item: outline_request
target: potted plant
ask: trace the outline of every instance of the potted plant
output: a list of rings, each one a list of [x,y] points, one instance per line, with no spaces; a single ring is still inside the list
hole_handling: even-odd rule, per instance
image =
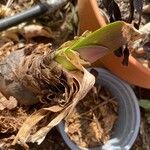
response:
[[[117,57],[112,53],[102,58],[94,63],[92,65],[98,67],[103,65],[105,67],[122,79],[126,81],[131,84],[146,88],[150,88],[150,73],[149,69],[146,68],[132,56],[129,56],[129,63],[127,67],[122,65],[122,57],[120,58]],[[100,27],[102,27],[106,25],[105,16],[101,15],[103,14],[101,13],[96,0],[78,0],[78,4],[79,24],[79,34],[80,34],[86,30],[94,31],[95,30]]]
[[[22,47],[12,52],[7,56],[1,60],[0,73],[0,84],[1,82],[0,90],[5,97],[5,98],[1,104],[5,103],[4,108],[9,107],[5,105],[15,102],[17,104],[10,109],[14,109],[16,106],[24,108],[29,107],[23,105],[28,105],[33,110],[23,123],[21,127],[19,127],[19,131],[16,136],[12,143],[12,145],[20,144],[28,149],[27,142],[35,142],[39,144],[43,141],[47,133],[63,119],[67,117],[74,109],[77,103],[82,99],[83,99],[88,92],[93,86],[95,82],[95,77],[91,74],[84,68],[88,65],[98,59],[105,54],[110,53],[126,43],[131,40],[135,40],[132,33],[139,35],[130,25],[122,21],[119,21],[108,25],[92,33],[85,34],[80,37],[78,37],[73,40],[63,44],[57,50],[53,51],[50,46],[50,44],[43,44],[45,43],[37,44],[26,44]],[[111,34],[111,38],[115,38],[119,41],[115,44],[110,41],[109,37]],[[101,51],[105,52],[102,55]],[[133,97],[130,95],[131,98],[135,98]],[[131,30],[134,31],[130,33]],[[126,34],[124,35],[124,30]],[[98,71],[102,74],[104,73]],[[41,127],[41,122],[43,123]],[[106,79],[109,81],[109,78]],[[115,96],[119,99],[119,97]],[[33,127],[37,127],[36,129]]]
[[[1,93],[6,97],[4,102],[8,103],[8,98],[10,101],[14,100],[18,106],[25,105],[32,105],[36,109],[24,122],[20,128],[12,144],[13,146],[17,143],[25,144],[27,142],[36,142],[39,144],[43,141],[47,133],[55,126],[70,114],[74,109],[76,105],[79,101],[85,97],[88,92],[93,86],[95,82],[95,77],[86,70],[85,67],[103,56],[113,52],[113,51],[132,40],[136,40],[136,39],[141,37],[141,34],[130,25],[122,21],[117,21],[95,31],[91,33],[86,33],[79,37],[77,37],[73,40],[67,42],[60,46],[57,50],[53,51],[52,50],[49,44],[41,44],[37,45],[31,44],[25,46],[27,47],[12,52],[1,61],[0,72],[1,73],[0,80],[1,85],[0,88]],[[33,134],[30,131],[38,124],[40,120],[47,118],[48,116],[49,120],[39,129],[35,130]],[[114,44],[113,40],[109,40],[112,39],[118,40],[118,42]],[[54,98],[51,94],[55,94]],[[136,38],[132,35],[136,35]]]

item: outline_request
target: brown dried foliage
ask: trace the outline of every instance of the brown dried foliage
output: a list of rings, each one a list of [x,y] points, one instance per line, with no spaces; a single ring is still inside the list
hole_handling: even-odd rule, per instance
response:
[[[74,111],[66,120],[65,124],[66,130],[71,140],[76,143],[79,147],[84,147],[89,148],[98,146],[103,144],[107,142],[110,138],[114,124],[115,124],[117,118],[117,114],[118,108],[117,103],[114,98],[112,98],[110,93],[103,88],[99,86],[97,87],[98,88],[94,87],[92,89],[83,100],[79,102]]]

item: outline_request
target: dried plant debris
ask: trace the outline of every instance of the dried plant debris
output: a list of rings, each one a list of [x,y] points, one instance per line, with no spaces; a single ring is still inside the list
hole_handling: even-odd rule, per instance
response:
[[[143,13],[146,14],[150,14],[150,4],[148,4],[144,6],[143,9]]]
[[[10,110],[15,108],[17,105],[17,100],[13,97],[11,95],[8,101],[4,96],[0,98],[0,110],[4,110],[6,108]]]
[[[8,30],[10,30],[10,34],[14,34],[14,39],[18,41],[19,40],[20,42],[20,35],[18,39],[18,33],[25,37],[27,39],[35,37],[35,35],[42,36],[44,35],[44,37],[52,38],[53,44],[54,45],[57,47],[59,46],[66,41],[73,38],[76,35],[77,31],[77,27],[78,21],[76,5],[77,1],[75,0],[70,0],[72,1],[68,1],[68,3],[54,13],[50,15],[47,13],[48,14],[44,14],[35,19],[28,21],[24,24],[24,23],[17,26],[14,28]],[[16,1],[10,0],[11,1],[8,6],[8,4],[4,2],[0,2],[0,17],[3,18],[8,16],[13,15],[27,9],[36,4],[41,1],[39,0],[20,0]],[[4,14],[4,12],[3,7],[7,7],[6,8],[11,10],[11,14],[8,14],[6,10]],[[35,28],[33,27],[34,25],[35,27]],[[39,40],[40,42],[42,41],[40,40]],[[48,41],[51,42],[51,40]]]
[[[54,39],[54,35],[50,28],[45,26],[40,25],[40,24],[35,23],[29,24],[23,23],[19,25],[11,28],[5,31],[1,32],[0,37],[0,39],[4,39],[0,41],[6,41],[21,42],[19,41],[26,43],[26,41],[29,42],[33,42],[34,40],[34,38],[39,37],[45,37],[45,39],[47,38],[50,43],[51,39]]]
[[[13,143],[14,144],[16,143],[25,144],[25,142],[36,142],[40,144],[44,139],[46,135],[51,129],[53,127],[57,125],[62,119],[68,115],[68,113],[72,111],[78,101],[84,97],[89,89],[93,86],[94,82],[94,78],[91,76],[89,76],[89,74],[85,69],[85,72],[83,78],[80,82],[76,80],[77,84],[76,86],[76,83],[73,87],[76,89],[73,93],[71,89],[71,91],[70,100],[68,99],[65,100],[69,100],[68,103],[64,103],[67,105],[62,106],[64,107],[58,105],[50,106],[46,108],[42,108],[37,111],[30,116],[24,123],[20,129]],[[46,117],[48,116],[50,117],[48,121],[49,122],[47,125],[42,128],[41,128],[33,134],[30,132],[37,123],[44,118]]]
[[[15,135],[18,130],[19,130],[23,123],[25,121],[28,116],[28,114],[27,110],[24,109],[26,108],[18,107],[10,111],[9,109],[1,110],[0,113],[0,134],[5,133],[10,134],[8,133],[12,134],[12,133],[14,134],[15,132]]]
[[[36,20],[21,24],[5,31],[0,33],[0,55],[2,71],[6,78],[5,79],[6,87],[8,91],[14,88],[14,95],[15,93],[15,87],[21,88],[14,83],[11,85],[12,80],[15,80],[22,85],[25,80],[26,84],[29,88],[36,87],[35,92],[39,91],[45,95],[43,98],[37,94],[32,95],[36,97],[30,97],[31,92],[29,95],[31,102],[37,98],[40,100],[39,104],[35,104],[32,106],[21,106],[17,103],[16,99],[8,94],[3,93],[7,98],[3,97],[3,95],[0,95],[0,149],[8,149],[14,140],[17,133],[23,124],[23,129],[27,127],[30,135],[35,134],[38,130],[43,131],[39,138],[41,139],[41,135],[45,137],[48,131],[54,126],[61,121],[70,109],[68,108],[74,107],[75,104],[73,104],[69,107],[71,99],[79,100],[81,94],[81,99],[84,94],[86,94],[83,89],[87,90],[82,83],[77,81],[76,73],[68,74],[65,75],[65,70],[55,62],[51,64],[51,70],[53,75],[47,74],[48,72],[44,66],[40,66],[41,65],[40,60],[38,60],[36,56],[37,54],[41,60],[43,56],[51,55],[52,59],[54,56],[50,42],[53,41],[53,46],[56,42],[57,47],[66,40],[73,38],[76,32],[74,27],[77,26],[76,1],[70,1],[60,10],[59,10],[51,16],[47,14]],[[17,0],[19,1],[8,0],[8,2],[4,1],[0,1],[0,17],[2,18],[13,15],[17,13],[27,9],[35,4],[40,1],[36,0]],[[33,64],[38,65],[43,71],[44,76],[43,80],[45,81],[41,84],[35,82],[39,80],[36,78],[38,75],[38,70],[34,70],[36,75],[35,80],[31,84],[30,81],[32,80],[29,71],[25,70],[26,66],[33,68],[31,69],[37,68],[24,59],[26,56],[37,61]],[[26,138],[20,131],[14,143],[19,143],[26,148],[29,147],[23,142],[27,140],[20,141],[20,139]],[[13,59],[16,53],[18,53],[15,59],[18,60],[16,64],[11,61],[5,61],[4,59],[8,57]],[[58,80],[58,85],[54,86],[47,84],[45,78],[54,82],[51,83],[55,84]],[[20,72],[14,70],[19,66],[19,63],[23,63]],[[13,73],[9,74],[8,68],[14,67]],[[86,74],[85,76],[80,72],[80,78],[84,77],[84,82],[86,82]],[[32,120],[27,125],[25,121],[28,117]],[[45,90],[41,91],[38,89],[45,85]],[[18,73],[23,75],[21,79],[17,78]],[[49,63],[49,60],[45,57],[44,63]],[[34,38],[39,37],[38,44],[36,42]],[[49,39],[47,41],[42,39],[43,36]],[[7,63],[7,67],[5,69],[2,66]],[[41,115],[40,119],[35,117],[39,115],[37,114]],[[29,126],[31,122],[36,126]],[[35,118],[36,122],[34,122],[32,116]],[[93,76],[91,83],[94,83]],[[33,137],[33,140],[28,140],[29,142],[35,140]],[[54,119],[51,124],[48,123]],[[41,43],[49,43],[47,44],[39,44]],[[31,56],[34,52],[35,56]],[[57,78],[61,78],[60,82]],[[22,93],[22,97],[26,96]],[[1,86],[4,83],[0,83]],[[48,89],[49,86],[52,89]],[[32,136],[28,137],[31,139]],[[25,72],[27,76],[25,77]],[[54,143],[50,145],[55,145]],[[33,113],[31,117],[30,115]],[[44,127],[48,125],[48,127]],[[47,130],[43,130],[46,128]],[[64,147],[63,145],[60,146]]]
[[[10,148],[10,143],[12,143],[12,142],[15,137],[15,135],[11,134],[9,134],[9,137],[5,136],[7,137],[3,137],[2,134],[0,134],[2,139],[0,139],[0,146],[1,150],[9,150]]]
[[[55,57],[52,51],[50,42],[52,41],[54,45],[59,46],[65,41],[73,38],[76,33],[74,26],[77,26],[76,1],[70,2],[60,10],[59,10],[51,16],[46,15],[36,20],[18,25],[5,31],[0,33],[0,55],[2,71],[5,75],[6,87],[8,91],[16,87],[15,83],[11,85],[11,79],[14,80],[14,79],[21,84],[25,81],[26,86],[31,88],[36,86],[35,92],[39,91],[45,95],[43,98],[39,95],[32,94],[37,97],[31,97],[31,102],[35,100],[34,98],[38,98],[40,100],[39,104],[34,104],[31,108],[29,107],[17,105],[16,100],[12,97],[3,93],[7,98],[0,96],[0,115],[1,119],[0,126],[0,134],[3,134],[5,136],[1,136],[0,143],[0,148],[5,149],[9,149],[8,147],[11,145],[15,137],[21,126],[25,127],[31,124],[26,124],[25,120],[35,111],[33,116],[39,113],[42,117],[41,116],[41,120],[37,117],[39,121],[35,122],[31,119],[35,126],[30,126],[26,132],[32,135],[35,134],[38,130],[47,125],[51,120],[55,119],[49,126],[44,128],[42,134],[45,138],[47,132],[54,126],[60,122],[70,109],[68,108],[74,107],[74,103],[69,106],[71,99],[77,100],[82,99],[82,97],[86,92],[87,87],[89,88],[90,86],[84,87],[84,83],[86,84],[89,79],[80,72],[80,80],[76,76],[76,72],[69,74],[64,74],[66,71],[60,66],[55,62],[52,63],[50,69],[53,73],[49,76],[47,71],[45,69],[44,66],[40,66],[39,60],[35,57],[30,55],[34,53],[42,58],[44,56],[51,55],[51,58]],[[31,1],[27,0],[15,1],[11,1],[7,4],[3,1],[1,1],[0,10],[0,17],[3,18],[14,14],[22,11],[30,7],[39,1]],[[35,65],[39,65],[40,68],[43,69],[44,78],[45,82],[39,84],[40,89],[44,84],[46,89],[42,91],[39,90],[36,82],[38,80],[36,75],[34,83],[30,83],[31,79],[28,70],[25,71],[26,66],[30,65],[33,70],[35,67],[27,61],[22,61],[26,56],[29,57],[31,56],[36,61]],[[9,74],[8,68],[16,68],[17,70],[20,62],[23,65],[20,72],[12,70],[13,74]],[[18,135],[14,143],[19,143],[27,148],[26,144],[23,142],[17,142],[21,139],[25,137],[22,135]],[[54,85],[57,81],[59,82],[57,86],[47,85],[45,77],[52,78],[50,79]],[[14,59],[15,53],[19,53],[16,56],[17,64],[10,61],[3,60],[7,57]],[[23,78],[18,80],[16,73],[21,73]],[[49,60],[45,57],[44,63],[49,63]],[[39,37],[38,44],[33,38]],[[47,41],[42,39],[43,36],[49,39]],[[94,84],[94,78],[92,77],[91,85]],[[6,68],[2,68],[3,64],[7,64]],[[84,82],[79,82],[77,80],[81,81],[84,76]],[[22,74],[26,72],[27,78]],[[39,71],[35,69],[35,74]],[[88,74],[88,72],[84,70],[85,74]],[[22,93],[22,98],[26,95]],[[61,78],[60,82],[57,78]],[[47,43],[45,44],[39,44],[41,43]],[[4,83],[0,83],[1,86]],[[48,89],[49,86],[52,89]],[[7,86],[9,83],[10,87]],[[25,125],[22,124],[25,122]],[[56,74],[58,75],[56,78]],[[55,91],[54,93],[51,91]],[[41,135],[39,138],[41,139]],[[14,93],[15,95],[15,88]]]
[[[29,115],[27,112],[27,109],[19,107],[16,107],[16,108],[10,111],[10,110],[5,108],[4,110],[0,110],[0,147],[2,150],[6,149],[5,150],[9,149],[10,146],[14,139],[16,134],[19,130],[23,123]]]
[[[143,9],[147,11],[149,7],[148,8],[149,2],[149,0],[121,0],[123,1],[117,0],[112,0],[115,1],[116,3],[119,7],[121,12],[121,16],[123,20],[132,23],[130,22],[136,23],[137,27],[140,22],[141,22],[140,27],[150,21],[150,19],[148,15],[143,15],[142,12],[142,6],[144,5]],[[104,7],[105,8],[108,9],[109,3],[113,1],[111,0],[97,0],[100,7],[101,8],[105,11]],[[109,13],[107,12],[106,12],[107,14]],[[113,10],[116,11],[118,10]],[[142,17],[141,15],[142,13]],[[118,12],[119,14],[119,11]]]
[[[18,106],[14,108],[10,111],[10,110],[6,108],[2,110],[0,110],[0,146],[1,150],[6,150],[11,148],[12,147],[12,143],[17,133],[25,121],[32,113],[37,111],[41,106],[37,105],[32,105],[34,106]],[[65,149],[69,149],[67,147],[58,134],[56,130],[55,132],[56,129],[52,129],[55,130],[46,137],[49,139],[45,139],[43,143],[40,145],[35,144],[31,144],[29,143],[30,148],[27,146],[23,146],[30,149],[31,148],[39,149],[40,148],[54,148],[54,150],[58,150],[61,147]],[[31,134],[35,133],[38,129],[44,126],[48,123],[48,119],[46,116],[44,119],[40,121],[37,125],[32,128],[31,133]],[[20,145],[16,144],[14,147],[14,149],[19,150],[24,148]],[[59,142],[58,145],[57,145],[53,142]],[[1,94],[1,98],[5,98],[2,96]]]
[[[46,135],[52,127],[58,124],[75,106],[78,101],[83,98],[93,85],[95,81],[94,77],[87,71],[83,67],[83,72],[76,70],[78,71],[71,72],[67,71],[53,59],[55,55],[54,51],[51,50],[50,44],[25,44],[24,46],[8,55],[5,60],[2,61],[0,67],[0,81],[1,85],[0,89],[5,97],[8,99],[12,98],[11,96],[15,97],[20,104],[24,104],[29,105],[34,104],[38,102],[41,103],[41,107],[38,107],[36,111],[25,121],[18,133],[13,143],[14,144],[18,143],[23,145],[27,142],[36,142],[41,143]],[[46,124],[45,127],[41,128],[32,135],[31,132],[36,124],[41,120],[49,116],[49,124]],[[7,101],[6,99],[5,104],[5,106]]]
[[[73,71],[69,71],[55,61],[54,57],[56,53],[51,45],[52,42],[55,48],[71,38],[72,40],[76,32],[78,20],[76,12],[76,1],[69,1],[65,6],[50,16],[47,14],[35,20],[18,25],[5,31],[0,33],[0,60],[1,58],[0,67],[0,90],[5,97],[1,96],[0,99],[0,136],[1,134],[0,145],[2,149],[7,149],[11,145],[21,144],[25,149],[30,149],[26,143],[34,143],[41,144],[49,131],[72,112],[79,101],[84,98],[87,93],[93,86],[95,82],[95,77],[83,68],[82,64],[80,64],[81,59],[79,57],[78,53],[72,53],[74,57],[67,57],[73,59],[73,65],[78,66],[80,69]],[[96,133],[97,140],[104,144],[108,140],[110,135],[109,132],[112,128],[117,116],[116,104],[109,95],[105,96],[100,96],[103,101],[100,105],[103,104],[103,107],[96,108],[92,112],[92,116],[90,112],[87,117],[90,117],[93,121],[90,126]],[[26,9],[38,2],[38,0],[19,0],[17,1],[9,0],[7,4],[3,1],[1,1],[0,12],[1,18],[9,16]],[[101,115],[105,116],[100,124],[98,118],[98,114],[94,111],[98,109],[101,111]],[[40,37],[48,38],[46,42]],[[40,40],[38,42],[34,39],[39,37]],[[107,105],[108,105],[114,108],[108,109]],[[111,111],[111,115],[107,115],[109,111]],[[101,140],[97,137],[102,136]],[[79,58],[76,60],[71,58]],[[23,106],[25,105],[33,105],[31,106]],[[108,126],[103,122],[107,122]],[[89,135],[93,135],[93,133],[89,133]],[[95,100],[97,99],[95,93]],[[96,102],[92,105],[96,104]]]
[[[121,15],[122,19],[126,21],[127,22],[133,23],[135,27],[139,28],[139,31],[147,35],[146,37],[136,41],[134,44],[135,45],[130,46],[130,49],[132,49],[132,56],[136,58],[144,67],[149,68],[150,66],[150,52],[148,51],[150,46],[146,43],[149,43],[150,41],[150,25],[149,20],[150,22],[150,17],[147,15],[142,14],[142,6],[143,8],[144,14],[146,9],[149,9],[149,1],[147,0],[144,1],[140,0],[130,0],[126,1],[126,0],[121,1],[117,0],[97,0],[100,7],[102,9],[105,11],[107,10],[106,14],[108,14],[110,18],[110,21],[120,20],[121,18],[119,20],[117,15],[120,15],[119,9],[115,9],[115,6],[118,5],[120,9],[121,13]],[[122,56],[123,52],[122,54],[123,49],[122,51],[120,47],[121,52],[116,50],[115,53],[118,56]],[[110,11],[108,6],[112,7],[112,9]],[[128,63],[124,63],[124,61],[123,60],[123,64],[126,64]],[[114,18],[113,19],[111,15],[113,15]],[[116,5],[111,5],[114,4]],[[116,14],[116,17],[115,15]]]
[[[83,100],[78,103],[73,113],[66,119],[65,120],[65,129],[71,140],[76,143],[79,147],[89,148],[94,147],[105,144],[110,138],[112,131],[114,125],[117,119],[117,115],[118,107],[116,100],[111,95],[105,88],[98,86],[92,88],[92,89]]]
[[[49,15],[48,14],[40,17],[37,19],[37,22],[39,22],[43,25],[50,27],[54,33],[55,37],[54,43],[56,46],[57,47],[69,39],[72,39],[77,33],[78,22],[77,9],[77,0],[70,0],[64,7],[57,11],[53,14]]]
[[[0,2],[0,18],[2,18],[14,15],[16,13],[10,8],[12,7],[10,7],[13,1],[14,0],[8,0],[6,4],[1,4]]]
[[[134,45],[133,48],[134,50],[132,52],[132,56],[136,58],[140,63],[141,61],[141,64],[147,68],[149,68],[150,66],[150,23],[148,23],[146,24],[138,30],[146,35],[144,39],[140,40],[137,40]]]
[[[150,135],[150,123],[148,119],[149,117],[150,119],[150,115],[149,113],[147,114],[143,112],[142,111],[142,116],[141,121],[139,134],[132,148],[132,150],[149,150],[150,148],[150,137],[149,139]]]

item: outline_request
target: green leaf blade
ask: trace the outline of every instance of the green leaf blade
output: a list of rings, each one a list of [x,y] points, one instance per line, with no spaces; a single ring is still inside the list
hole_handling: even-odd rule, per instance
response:
[[[148,111],[150,111],[150,100],[143,99],[139,101],[139,105],[143,108]]]
[[[58,53],[56,54],[62,53],[62,51],[66,54],[70,51],[76,51],[80,54],[81,58],[87,58],[86,61],[91,62],[91,60],[92,58],[92,63],[104,56],[116,50],[122,46],[126,44],[131,41],[134,41],[140,38],[142,34],[131,25],[126,23],[122,21],[117,21],[112,23],[111,23],[106,26],[95,31],[91,33],[86,34],[86,35],[87,36],[83,35],[61,47],[58,49]],[[95,46],[99,46],[101,48],[97,49],[97,47],[94,51]],[[63,58],[63,64],[61,63],[62,65],[65,64],[65,58]],[[60,58],[55,61],[61,62],[58,60],[62,58],[59,57]],[[90,49],[86,47],[91,46],[91,49]],[[89,55],[86,54],[86,50],[87,52]],[[93,54],[89,52],[92,51],[93,53]],[[93,55],[97,55],[97,57],[95,56]],[[90,55],[93,56],[91,57],[90,56]]]
[[[76,42],[70,47],[73,50],[77,50],[82,47],[90,45],[97,45],[106,47],[112,51],[116,50],[117,49],[123,45],[125,45],[128,41],[132,39],[132,40],[136,40],[136,39],[141,37],[141,33],[129,24],[126,23],[122,21],[118,21],[111,23],[106,26],[95,31],[90,34],[86,37],[80,39]]]

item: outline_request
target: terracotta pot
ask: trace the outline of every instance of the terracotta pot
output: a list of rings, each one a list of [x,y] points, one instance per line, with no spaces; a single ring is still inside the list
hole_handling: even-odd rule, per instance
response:
[[[146,68],[133,57],[131,55],[129,58],[129,64],[127,67],[122,65],[122,58],[119,58],[114,55],[114,54],[110,54],[106,56],[94,63],[93,66],[98,67],[102,66],[102,65],[108,69],[113,73],[117,75],[117,76],[131,84],[142,87],[146,88],[150,88],[150,70]],[[106,21],[105,16],[103,16],[97,4],[97,1],[95,0],[78,0],[78,4],[79,24],[79,34],[81,34],[86,30],[94,31],[95,30],[106,25]]]

